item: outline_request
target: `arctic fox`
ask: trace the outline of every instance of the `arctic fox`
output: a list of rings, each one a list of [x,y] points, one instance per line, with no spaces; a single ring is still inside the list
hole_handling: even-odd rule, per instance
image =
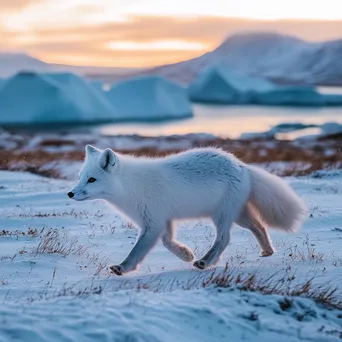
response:
[[[194,260],[194,254],[189,248],[176,240],[173,225],[173,220],[208,217],[212,219],[216,229],[216,237],[212,246],[204,256],[192,264],[197,268],[204,269],[216,264],[230,240],[230,231],[233,223],[250,230],[256,238],[261,248],[261,256],[271,256],[274,252],[267,230],[267,226],[287,231],[294,231],[300,226],[306,215],[306,209],[303,202],[283,180],[261,169],[247,165],[230,154],[218,149],[210,148],[193,149],[163,158],[138,158],[119,154],[108,148],[103,151],[87,144],[85,161],[79,175],[79,181],[67,195],[77,201],[92,199],[103,199],[108,201],[135,222],[141,231],[134,247],[125,260],[120,264],[109,267],[112,272],[119,275],[135,270],[159,239],[167,249],[183,261],[190,262]]]

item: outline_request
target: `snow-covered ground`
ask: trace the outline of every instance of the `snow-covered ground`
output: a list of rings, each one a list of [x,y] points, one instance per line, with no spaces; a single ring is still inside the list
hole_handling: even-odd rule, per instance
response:
[[[179,260],[159,244],[147,257],[137,272],[121,277],[110,275],[105,266],[122,261],[134,244],[137,233],[131,223],[102,201],[74,202],[67,198],[66,193],[74,181],[49,179],[27,173],[0,171],[0,341],[223,341],[340,341],[342,334],[342,315],[337,309],[329,310],[308,299],[296,298],[242,291],[241,287],[218,288],[210,284],[217,274],[229,275],[240,284],[243,279],[252,279],[259,289],[264,285],[269,289],[274,286],[285,293],[302,288],[309,280],[312,293],[335,288],[336,301],[341,297],[340,283],[342,278],[342,171],[319,172],[309,177],[287,179],[304,199],[310,210],[310,215],[301,232],[291,235],[270,231],[277,253],[270,258],[260,258],[256,241],[248,231],[238,228],[234,229],[231,243],[217,269],[202,272]],[[187,244],[199,258],[209,247],[214,236],[210,222],[205,220],[180,222],[177,238]]]
[[[0,341],[47,341],[51,342],[78,341],[119,341],[169,342],[180,341],[195,342],[242,341],[283,342],[306,341],[327,342],[340,341],[341,331],[341,313],[336,310],[328,311],[314,304],[311,300],[297,299],[291,301],[276,295],[264,296],[257,293],[247,293],[211,288],[211,289],[154,293],[125,291],[101,295],[60,299],[19,308],[15,305],[9,304],[0,309],[4,325]]]

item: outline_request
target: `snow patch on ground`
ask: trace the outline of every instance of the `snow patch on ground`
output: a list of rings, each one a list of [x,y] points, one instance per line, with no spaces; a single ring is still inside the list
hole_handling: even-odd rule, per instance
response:
[[[169,293],[159,293],[122,291],[105,295],[97,295],[35,303],[27,307],[20,307],[9,305],[0,309],[1,322],[4,328],[0,329],[0,341],[18,340],[59,342],[74,341],[134,341],[138,342],[211,341],[261,341],[265,342],[284,341],[335,341],[340,340],[342,316],[338,310],[327,311],[308,299],[289,299],[275,295],[264,296],[257,293],[247,293],[213,288],[194,291],[177,291]]]
[[[290,308],[283,296],[271,296],[231,289],[202,288],[209,278],[224,271],[226,267],[236,276],[249,277],[253,275],[262,282],[268,279],[286,288],[298,288],[312,278],[312,288],[337,288],[335,295],[341,299],[340,281],[342,277],[342,208],[342,172],[336,170],[328,172],[318,172],[311,177],[287,179],[308,205],[311,214],[299,234],[286,234],[276,231],[269,231],[277,253],[268,258],[260,258],[257,243],[248,231],[238,228],[233,229],[231,242],[216,269],[202,272],[176,258],[159,243],[136,272],[120,278],[107,273],[107,264],[120,262],[132,248],[137,234],[131,223],[101,201],[76,203],[68,199],[66,193],[74,185],[72,181],[49,179],[27,173],[0,171],[0,303],[0,341],[16,340],[35,341],[104,340],[131,341],[217,341],[229,338],[233,341],[338,341],[341,335],[341,314],[318,306],[309,299],[290,299]],[[214,237],[210,220],[180,222],[177,238],[194,250],[197,257],[202,256],[210,246]],[[279,302],[284,302],[284,310],[280,308]]]

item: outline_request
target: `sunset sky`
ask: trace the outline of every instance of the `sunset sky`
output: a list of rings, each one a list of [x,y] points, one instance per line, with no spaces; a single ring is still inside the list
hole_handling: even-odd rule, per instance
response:
[[[116,66],[121,67],[142,67],[175,62],[197,56],[214,48],[228,35],[246,31],[274,31],[294,35],[312,41],[342,38],[342,19],[341,0],[286,0],[281,1],[269,0],[173,0],[167,1],[159,0],[0,0],[0,51],[26,52],[47,62],[80,65]]]

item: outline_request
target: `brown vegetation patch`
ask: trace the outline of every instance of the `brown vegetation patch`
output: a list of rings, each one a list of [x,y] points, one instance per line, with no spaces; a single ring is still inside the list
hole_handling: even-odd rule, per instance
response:
[[[185,140],[190,148],[199,147],[216,147],[232,153],[245,162],[262,164],[266,166],[271,163],[280,162],[293,163],[280,170],[271,170],[282,176],[309,174],[317,170],[328,169],[342,169],[342,157],[340,135],[336,137],[329,137],[303,143],[288,141],[280,141],[273,139],[236,140],[217,138],[208,138],[204,140],[181,136],[148,138],[144,137],[134,137],[136,142],[149,140],[155,146],[131,148],[115,148],[114,143],[111,147],[116,151],[123,154],[132,154],[136,156],[161,157],[183,151],[176,142]],[[70,138],[50,138],[42,139],[37,150],[27,151],[23,148],[12,150],[0,149],[0,169],[5,170],[27,171],[49,177],[62,178],[56,167],[45,167],[53,162],[70,161],[80,161],[84,159],[84,145],[93,141],[75,141]],[[68,151],[62,151],[63,146],[69,145],[75,149]],[[44,147],[55,147],[54,151],[49,151]]]

